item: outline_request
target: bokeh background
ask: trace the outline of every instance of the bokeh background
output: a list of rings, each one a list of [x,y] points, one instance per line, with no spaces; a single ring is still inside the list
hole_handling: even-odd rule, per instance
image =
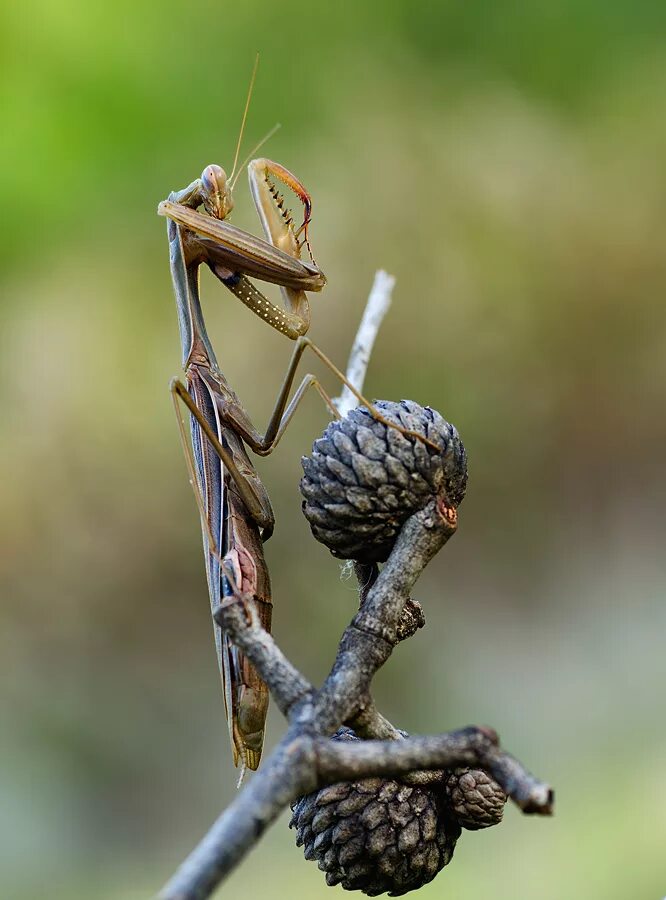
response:
[[[209,3],[26,1],[1,7],[0,158],[2,301],[0,708],[0,894],[13,900],[150,897],[235,791],[212,641],[198,523],[166,386],[181,364],[163,221],[154,215],[157,202],[214,161],[230,167],[254,52],[262,54],[245,147],[280,120],[283,128],[263,151],[298,173],[314,195],[313,246],[330,284],[314,301],[313,338],[343,364],[376,267],[398,276],[393,306],[377,344],[366,387],[371,396],[414,399],[437,408],[460,429],[470,456],[470,485],[458,534],[417,585],[429,626],[396,654],[377,682],[377,700],[388,717],[412,732],[434,732],[471,723],[494,724],[508,747],[557,787],[557,816],[534,821],[509,808],[502,828],[462,837],[453,863],[419,896],[529,900],[659,898],[665,894],[666,775],[664,550],[666,350],[666,116],[666,5],[645,0],[582,0],[511,2]],[[273,457],[258,463],[277,509],[278,529],[266,549],[275,588],[275,632],[281,645],[311,679],[321,682],[357,598],[336,561],[312,540],[299,510],[299,460],[327,420],[314,394]],[[218,358],[258,424],[266,421],[291,348],[206,277],[203,300]],[[304,862],[283,819],[227,883],[228,896],[314,898],[331,896],[314,864]],[[237,189],[236,225],[259,232],[244,178]],[[268,746],[278,738],[283,722],[272,710]]]

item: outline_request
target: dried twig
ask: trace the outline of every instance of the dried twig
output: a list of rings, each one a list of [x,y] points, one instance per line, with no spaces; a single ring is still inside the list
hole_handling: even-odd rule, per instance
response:
[[[399,741],[368,741],[339,745],[324,739],[342,723],[358,715],[374,674],[387,659],[398,640],[397,624],[414,583],[430,560],[454,532],[449,519],[441,517],[435,501],[411,517],[403,528],[392,553],[363,605],[343,634],[333,668],[321,689],[315,692],[284,658],[271,638],[233,604],[222,606],[215,618],[251,658],[278,697],[290,723],[287,732],[269,758],[215,824],[159,895],[164,900],[191,900],[208,897],[290,802],[324,784],[371,774],[398,775],[416,769],[440,769],[473,764],[488,768],[507,794],[525,811],[548,815],[552,808],[552,791],[499,748],[494,733],[475,727],[430,738],[409,738]]]
[[[349,358],[346,374],[347,378],[359,392],[363,393],[363,386],[368,365],[377,334],[391,303],[391,295],[396,279],[383,270],[377,270],[365,309]],[[358,404],[358,399],[345,385],[340,396],[332,400],[340,415],[344,416]]]

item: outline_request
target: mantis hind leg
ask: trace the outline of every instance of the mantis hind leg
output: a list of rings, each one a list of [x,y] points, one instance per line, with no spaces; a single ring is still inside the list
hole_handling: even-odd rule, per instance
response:
[[[266,430],[263,435],[253,426],[241,404],[225,401],[218,409],[218,413],[255,453],[262,456],[268,455],[274,450],[285,431],[295,412],[310,387],[315,388],[334,417],[339,418],[340,416],[332,400],[323,388],[315,375],[309,374],[304,377],[290,401],[289,397],[297,368],[306,349],[310,348],[315,355],[335,374],[342,384],[346,385],[361,405],[365,406],[375,419],[405,436],[414,438],[438,451],[440,447],[419,433],[403,427],[388,419],[363,395],[356,388],[318,346],[305,336],[298,338]]]
[[[207,534],[212,551],[215,555],[215,543],[205,507],[197,474],[197,468],[180,411],[179,401],[185,405],[233,480],[239,495],[251,517],[262,530],[262,537],[265,542],[273,532],[274,522],[272,510],[266,508],[264,498],[258,494],[250,480],[239,470],[232,452],[222,444],[216,431],[192,397],[186,386],[179,379],[173,378],[169,387],[174,405],[191,484],[194,491],[198,509]]]

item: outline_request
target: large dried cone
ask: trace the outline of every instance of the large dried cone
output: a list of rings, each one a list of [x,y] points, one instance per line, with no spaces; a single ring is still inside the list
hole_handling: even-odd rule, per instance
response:
[[[369,778],[352,783],[346,782],[327,787],[298,801],[294,808],[290,826],[297,829],[297,845],[303,846],[306,859],[317,860],[320,869],[325,873],[328,886],[339,884],[346,890],[359,890],[370,897],[388,893],[392,896],[400,896],[429,882],[451,859],[461,828],[454,821],[443,819],[438,798],[433,790],[378,778]]]
[[[375,400],[375,406],[386,419],[427,438],[437,446],[438,450],[375,419],[365,407],[356,408],[341,420],[331,422],[320,439],[314,442],[312,455],[302,458],[304,476],[299,486],[304,499],[303,510],[316,539],[325,544],[336,557],[370,563],[386,561],[400,529],[409,516],[426,505],[432,496],[444,497],[449,505],[457,507],[464,497],[467,475],[465,450],[457,431],[434,410],[403,399],[400,403]]]

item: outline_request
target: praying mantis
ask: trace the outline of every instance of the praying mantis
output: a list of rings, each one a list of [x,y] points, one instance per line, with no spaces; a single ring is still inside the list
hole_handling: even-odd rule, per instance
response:
[[[250,601],[262,625],[270,632],[272,609],[270,579],[261,545],[273,534],[274,517],[268,495],[248,455],[247,448],[264,457],[274,450],[308,388],[315,387],[334,416],[338,415],[335,406],[314,375],[307,373],[289,400],[300,358],[309,347],[377,418],[400,431],[431,444],[421,436],[388,421],[365,399],[316,345],[305,336],[310,324],[310,308],[306,292],[322,290],[327,280],[313,259],[308,237],[312,205],[307,189],[288,169],[266,158],[253,159],[248,166],[250,188],[267,240],[263,240],[226,222],[234,204],[233,198],[239,149],[254,79],[253,73],[231,176],[217,165],[206,166],[201,177],[160,203],[157,213],[167,217],[171,273],[177,305],[185,384],[176,378],[169,384],[201,520],[209,597],[213,613],[223,602]],[[265,432],[258,432],[221,370],[206,331],[199,295],[199,269],[204,263],[228,290],[264,321],[296,343]],[[255,771],[261,759],[268,702],[268,688],[248,660],[217,627],[215,637],[234,763]],[[305,209],[302,224],[297,228],[276,182],[292,190]],[[250,277],[278,285],[285,303],[284,310],[272,302],[250,281]],[[181,402],[190,413],[190,442],[181,413]],[[302,247],[306,246],[311,260],[301,260]]]
[[[319,290],[326,280],[315,266],[299,264],[297,234],[280,211],[268,186],[266,172],[284,171],[265,160],[249,169],[258,194],[264,200],[269,237],[291,243],[292,256],[214,217],[229,209],[226,175],[218,166],[207,166],[201,178],[160,205],[159,213],[167,215],[172,278],[177,302],[186,385],[174,378],[170,386],[185,447],[187,443],[178,403],[183,402],[191,414],[191,454],[186,453],[202,523],[208,587],[213,613],[225,597],[234,597],[238,591],[253,598],[262,625],[270,632],[271,608],[270,580],[261,545],[273,532],[274,519],[268,495],[247,454],[246,446],[261,456],[273,451],[304,393],[313,383],[324,393],[312,375],[307,375],[287,405],[298,363],[307,343],[298,342],[267,428],[263,436],[254,427],[220,369],[207,334],[200,303],[198,269],[204,263],[239,298],[277,330],[297,339],[309,325],[309,304],[300,283]],[[255,770],[260,761],[268,699],[267,688],[247,659],[216,628],[216,648],[224,686],[227,717],[235,764]],[[247,278],[247,272],[280,283],[290,311],[281,310],[261,294]],[[209,214],[195,212],[200,204]]]

